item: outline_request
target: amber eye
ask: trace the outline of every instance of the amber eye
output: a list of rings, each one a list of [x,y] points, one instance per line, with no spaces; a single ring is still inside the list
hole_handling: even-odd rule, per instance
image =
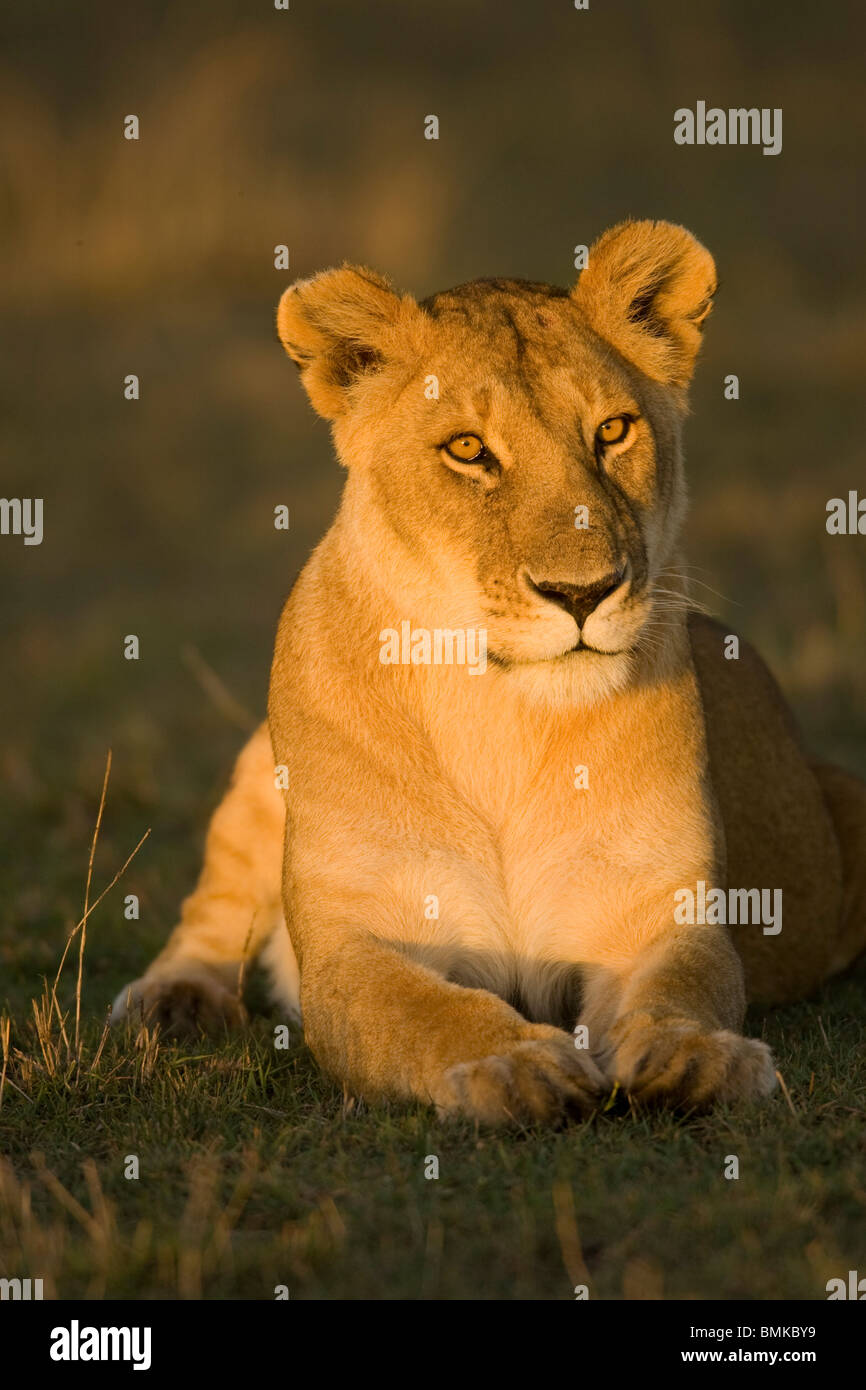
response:
[[[475,434],[461,434],[449,441],[445,446],[445,451],[455,459],[462,462],[470,462],[481,461],[486,453],[484,442]]]
[[[596,433],[596,440],[602,447],[623,442],[631,431],[632,421],[629,416],[621,415],[609,419],[601,424]]]

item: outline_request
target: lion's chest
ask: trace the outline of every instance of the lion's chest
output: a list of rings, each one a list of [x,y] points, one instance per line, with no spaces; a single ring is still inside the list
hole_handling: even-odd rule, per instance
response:
[[[674,891],[706,864],[710,838],[690,807],[683,815],[653,826],[650,806],[639,801],[619,805],[613,818],[587,800],[580,808],[563,807],[561,816],[539,814],[535,825],[524,815],[506,828],[501,841],[502,878],[509,911],[508,935],[514,950],[525,956],[615,965],[627,957],[659,916],[673,917]]]
[[[599,766],[584,786],[571,764],[560,788],[548,777],[501,806],[490,853],[464,859],[462,872],[456,867],[443,901],[440,939],[450,942],[450,977],[482,985],[518,999],[532,1017],[556,1017],[563,994],[571,997],[585,967],[625,968],[645,943],[672,923],[677,890],[713,873],[713,831],[695,769],[677,765],[662,777],[611,765],[609,775]]]

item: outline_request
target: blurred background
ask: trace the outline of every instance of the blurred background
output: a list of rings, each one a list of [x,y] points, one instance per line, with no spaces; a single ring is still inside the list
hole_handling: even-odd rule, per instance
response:
[[[6,0],[0,91],[0,184],[3,495],[45,498],[44,544],[0,537],[3,674],[1,995],[12,998],[55,964],[66,931],[77,917],[107,747],[115,757],[94,882],[105,883],[148,826],[153,832],[124,881],[141,899],[141,922],[125,922],[117,894],[92,919],[89,998],[94,1008],[160,944],[196,871],[204,829],[245,731],[263,714],[274,625],[291,582],[333,515],[341,483],[325,425],[314,417],[274,336],[274,305],[288,281],[347,259],[376,267],[419,296],[483,274],[571,283],[574,248],[626,215],[669,219],[689,226],[716,256],[722,283],[698,371],[686,443],[693,497],[688,560],[712,591],[698,591],[728,623],[757,643],[788,693],[815,749],[866,772],[866,537],[826,535],[826,501],[866,485],[863,451],[864,296],[862,68],[866,21],[854,1],[756,6],[752,0],[595,0],[581,13],[568,0],[292,1],[288,12],[234,0],[90,0],[86,7]],[[701,99],[709,105],[784,108],[783,153],[766,158],[757,147],[676,147],[672,113]],[[139,635],[140,660],[123,660],[124,635]],[[139,375],[141,400],[124,400],[124,376]],[[289,505],[291,530],[274,530],[273,508]],[[274,270],[274,246],[289,246],[290,271]],[[726,374],[739,375],[740,400],[723,399]],[[140,140],[122,138],[126,115],[139,116]],[[440,118],[439,141],[423,138],[428,113]]]

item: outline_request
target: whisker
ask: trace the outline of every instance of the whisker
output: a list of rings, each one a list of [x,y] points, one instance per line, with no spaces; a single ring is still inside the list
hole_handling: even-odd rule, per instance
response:
[[[649,597],[655,602],[655,595],[661,595],[663,599],[667,598],[677,600],[676,605],[667,606],[676,606],[682,609],[703,613],[708,615],[710,611],[704,603],[690,596],[674,590],[653,587],[650,591]],[[664,607],[664,601],[659,606]]]
[[[653,607],[654,611],[663,612],[694,612],[708,616],[712,616],[709,611],[705,606],[692,603],[675,603],[668,600],[664,600],[654,602]]]
[[[742,606],[738,601],[734,600],[729,596],[711,586],[704,581],[684,572],[689,569],[701,569],[701,567],[684,566],[680,567],[667,567],[659,571],[659,577],[673,578],[682,577],[685,583],[698,585],[723,600],[736,606]],[[705,574],[713,571],[703,570]]]

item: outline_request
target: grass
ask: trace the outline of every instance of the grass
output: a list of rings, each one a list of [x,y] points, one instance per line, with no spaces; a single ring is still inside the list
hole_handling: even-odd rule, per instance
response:
[[[295,1299],[567,1299],[582,1284],[594,1299],[813,1299],[823,1297],[826,1281],[859,1266],[866,1237],[866,1045],[861,981],[854,975],[827,988],[819,999],[750,1020],[775,1051],[784,1086],[765,1107],[725,1107],[708,1116],[647,1115],[619,1106],[558,1132],[532,1128],[511,1136],[481,1131],[467,1122],[443,1123],[421,1105],[371,1109],[323,1078],[298,1035],[280,1050],[257,977],[248,982],[254,1018],[248,1033],[192,1046],[163,1045],[157,1030],[111,1031],[81,1011],[85,931],[90,917],[121,881],[143,839],[91,903],[91,874],[107,797],[108,760],[88,862],[84,914],[68,937],[61,967],[29,1008],[0,1016],[0,1134],[0,1275],[43,1279],[46,1298],[273,1298],[279,1288]],[[103,1001],[123,982],[106,939],[90,930],[88,965],[95,953]],[[740,1177],[725,1177],[735,1156]]]
[[[302,1045],[276,1054],[268,1025],[260,1019],[244,1040],[183,1051],[141,1035],[132,1048],[111,1037],[94,1063],[96,1030],[85,1031],[82,1066],[52,1073],[34,1057],[14,1060],[3,1103],[5,1163],[0,1184],[0,1261],[5,1275],[44,1277],[47,1296],[273,1298],[276,1285],[287,1285],[292,1298],[568,1299],[579,1282],[598,1298],[821,1298],[826,1280],[862,1263],[866,1218],[862,1026],[851,1022],[852,993],[842,988],[820,1005],[831,1050],[825,1049],[815,1004],[783,1012],[764,1031],[787,1075],[793,1110],[779,1096],[760,1112],[729,1110],[701,1120],[607,1116],[561,1133],[529,1132],[514,1138],[477,1134],[470,1125],[441,1126],[421,1107],[377,1113],[350,1103],[320,1076]],[[722,1177],[728,1154],[739,1156],[740,1180]],[[428,1155],[439,1157],[439,1180],[423,1177]],[[138,1180],[123,1177],[129,1154],[140,1161]]]

